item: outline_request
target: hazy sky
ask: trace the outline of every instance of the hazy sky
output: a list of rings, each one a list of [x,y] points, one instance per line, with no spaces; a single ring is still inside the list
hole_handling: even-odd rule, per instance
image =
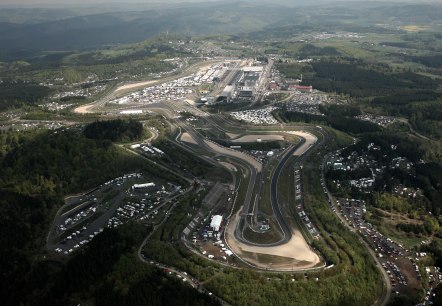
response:
[[[55,4],[58,6],[68,6],[72,4],[86,4],[109,3],[168,3],[191,2],[208,2],[204,0],[74,0],[70,1],[50,0],[0,0],[0,4],[15,4],[19,5],[24,4],[28,5],[49,4]],[[208,0],[213,1],[215,0]]]
[[[213,2],[215,1],[226,2],[221,0],[73,0],[69,1],[51,0],[0,0],[0,4],[25,4],[29,5],[44,4],[56,4],[57,6],[61,6],[73,4],[83,4],[106,3],[168,3],[191,2],[206,2],[210,1]],[[284,1],[275,1],[278,2],[286,2],[288,3],[293,2],[314,4],[315,3],[325,2],[364,1],[370,1],[370,0],[291,0],[293,1],[288,0]],[[417,1],[405,0],[372,0],[371,1],[382,2],[415,2]],[[429,0],[427,1],[421,1],[424,2],[442,2],[442,0]],[[248,0],[248,2],[255,2],[252,0]],[[256,2],[266,2],[262,0]]]
[[[50,5],[56,7],[67,7],[80,5],[109,4],[122,4],[126,3],[135,4],[161,3],[166,4],[189,2],[227,2],[227,1],[231,2],[233,0],[69,0],[71,1],[66,0],[62,1],[58,0],[0,0],[0,5],[23,6],[34,7]],[[425,0],[421,1],[405,0],[274,0],[270,1],[262,0],[243,0],[247,2],[274,3],[299,4],[306,4],[311,5],[323,3],[338,2],[354,2],[359,1],[370,2],[400,2],[421,3],[425,2],[442,3],[442,0]]]

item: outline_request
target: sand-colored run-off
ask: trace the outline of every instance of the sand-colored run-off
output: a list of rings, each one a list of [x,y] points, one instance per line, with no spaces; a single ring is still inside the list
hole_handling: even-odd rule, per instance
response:
[[[120,86],[115,89],[114,94],[116,95],[120,92],[128,90],[135,88],[148,86],[153,84],[159,82],[159,80],[152,80],[148,81],[145,81],[136,83],[132,83],[123,85]]]
[[[181,141],[196,145],[198,144],[197,142],[189,133],[186,132],[182,133],[182,134],[180,138]]]
[[[156,82],[158,82],[158,80],[150,80],[152,81],[147,81],[135,83],[128,84],[117,87],[113,92],[113,95],[117,95],[121,92],[135,88],[147,86],[152,84]],[[77,113],[84,114],[88,113],[92,113],[94,112],[90,109],[95,106],[98,102],[93,102],[93,103],[80,106],[74,109],[74,112]]]
[[[301,270],[316,267],[321,263],[319,256],[311,249],[298,229],[292,229],[292,237],[287,243],[276,246],[255,246],[246,244],[236,239],[234,233],[240,219],[239,214],[241,210],[231,219],[226,230],[226,242],[235,254],[244,260],[259,268],[275,270]],[[292,155],[299,156],[305,153],[317,141],[317,137],[307,132],[301,131],[290,131],[285,133],[295,135],[304,138],[305,142]]]
[[[262,166],[261,162],[260,162],[253,157],[242,152],[237,151],[229,149],[217,144],[210,141],[204,140],[207,145],[213,150],[224,155],[235,157],[242,160],[246,161],[249,164],[256,168],[257,172],[261,172],[262,170]]]
[[[292,238],[286,243],[282,245],[269,247],[248,245],[240,242],[235,238],[234,233],[236,225],[239,220],[239,212],[233,217],[226,230],[226,239],[229,246],[235,254],[244,260],[259,268],[277,270],[296,270],[312,268],[317,266],[321,262],[319,257],[309,246],[302,235],[298,230],[294,230],[292,234]],[[267,255],[265,261],[259,261],[259,255]]]
[[[262,135],[244,135],[238,138],[232,140],[232,142],[237,143],[239,143],[244,142],[242,143],[251,142],[257,142],[257,139],[261,139],[263,141],[283,141],[284,139],[285,138],[281,135],[271,134],[264,134]]]
[[[88,110],[94,106],[94,104],[86,104],[88,105],[83,105],[76,108],[74,110],[75,113],[85,114],[86,113],[92,113],[92,112]]]
[[[236,138],[240,136],[239,134],[230,133],[226,133],[227,136],[231,139]]]
[[[305,139],[305,142],[292,154],[295,156],[299,156],[305,153],[311,146],[317,142],[317,137],[312,134],[306,132],[300,131],[292,131],[288,132],[285,133],[287,133],[301,137]]]

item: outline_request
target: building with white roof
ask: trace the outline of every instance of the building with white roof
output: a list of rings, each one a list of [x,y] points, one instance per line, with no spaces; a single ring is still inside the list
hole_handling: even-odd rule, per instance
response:
[[[212,218],[210,225],[211,228],[213,228],[213,230],[218,232],[220,228],[222,220],[222,216],[220,215],[214,215]]]

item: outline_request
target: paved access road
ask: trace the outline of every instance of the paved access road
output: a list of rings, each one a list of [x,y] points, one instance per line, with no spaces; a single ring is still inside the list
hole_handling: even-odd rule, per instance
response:
[[[368,252],[376,264],[376,266],[380,269],[383,279],[383,281],[386,287],[386,291],[383,296],[382,301],[380,305],[385,306],[390,301],[392,288],[389,277],[385,270],[382,267],[381,263],[369,244],[362,238],[358,240],[367,248]],[[349,230],[354,232],[354,229],[348,224],[344,218],[339,212],[333,200],[333,198],[325,182],[325,173],[324,175],[325,163],[328,156],[327,154],[324,158],[320,168],[321,168],[321,178],[324,183],[324,188],[326,192],[326,196],[329,203],[331,203],[335,208],[335,214],[340,220]]]

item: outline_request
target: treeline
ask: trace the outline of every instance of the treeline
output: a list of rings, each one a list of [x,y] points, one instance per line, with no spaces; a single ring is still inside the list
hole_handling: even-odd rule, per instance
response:
[[[96,121],[86,126],[84,130],[84,135],[90,139],[109,140],[114,142],[131,141],[139,140],[143,135],[144,132],[142,123],[138,121],[131,119],[127,120],[119,119],[114,120],[100,121]]]
[[[353,150],[361,154],[367,153],[368,149],[367,148],[371,142],[380,147],[380,150],[371,150],[369,154],[379,161],[389,161],[396,157],[405,157],[414,163],[419,162],[424,156],[425,150],[420,141],[414,139],[410,139],[407,135],[386,131],[379,133],[368,133],[361,138],[356,144],[344,149],[342,155],[349,155]]]
[[[6,82],[0,83],[0,110],[5,110],[9,108],[19,107],[23,105],[29,104],[33,105],[39,103],[43,99],[49,95],[51,91],[50,88],[36,84],[22,82],[18,81],[19,82]]]
[[[36,252],[44,243],[44,239],[48,230],[47,226],[51,220],[49,220],[52,215],[53,208],[56,204],[61,202],[60,198],[47,196],[38,197],[25,195],[15,192],[0,189],[0,230],[2,234],[0,237],[0,295],[2,298],[2,305],[20,305],[19,300],[24,296],[29,296],[39,283],[34,286],[24,286],[34,265]]]
[[[281,121],[286,123],[293,122],[301,122],[317,124],[321,124],[328,125],[336,129],[349,133],[354,134],[358,134],[370,132],[377,132],[383,130],[377,125],[369,122],[356,119],[351,117],[347,117],[335,114],[332,114],[324,116],[304,113],[298,112],[294,112],[282,110],[275,110],[273,113],[274,116]]]
[[[440,81],[432,78],[408,71],[395,74],[390,66],[379,64],[375,65],[366,63],[361,60],[346,58],[341,58],[337,60],[324,60],[311,63],[307,66],[291,65],[280,65],[280,72],[289,77],[298,77],[300,73],[304,73],[304,82],[322,91],[348,94],[357,98],[365,98],[371,108],[377,109],[386,115],[406,117],[414,129],[426,135],[438,139],[442,138],[442,95],[439,91]],[[318,122],[319,118],[304,116],[303,120],[307,122]],[[436,62],[440,60],[440,56],[428,57],[428,60]],[[352,124],[346,121],[345,125]]]
[[[64,102],[77,101],[86,100],[86,96],[68,96],[60,98],[60,102]]]
[[[128,223],[118,228],[107,229],[93,240],[64,265],[55,267],[48,262],[42,262],[38,270],[32,272],[28,281],[22,285],[23,295],[19,296],[14,300],[3,301],[4,305],[30,304],[35,305],[75,305],[93,302],[94,305],[134,305],[174,305],[178,303],[182,305],[220,305],[210,297],[199,293],[190,287],[185,285],[178,279],[168,276],[161,271],[140,261],[135,254],[138,246],[150,230],[137,223]],[[43,270],[47,272],[39,275]]]
[[[80,129],[22,132],[0,132],[0,229],[2,233],[0,240],[0,269],[2,273],[0,280],[2,305],[36,304],[35,300],[47,291],[46,284],[54,281],[47,278],[59,269],[59,264],[41,262],[41,257],[37,256],[45,244],[46,235],[55,212],[63,203],[63,198],[65,194],[87,190],[113,178],[132,171],[143,171],[149,174],[185,186],[186,182],[146,161],[115,146],[108,140],[94,140],[85,138]],[[55,287],[46,305],[61,305],[72,304],[70,299],[64,300],[69,294],[65,296],[63,292],[73,292],[78,289],[79,284],[87,284],[87,287],[80,287],[86,292],[95,286],[95,282],[104,267],[99,264],[109,264],[111,259],[122,250],[134,250],[124,245],[133,241],[122,235],[126,242],[119,242],[119,237],[106,239],[112,234],[105,234],[103,244],[98,245],[96,251],[100,250],[105,253],[95,253],[77,261],[63,268],[64,272],[55,283],[63,284],[62,288]],[[98,262],[93,265],[84,262],[95,256]],[[52,303],[52,298],[63,299],[62,303]],[[132,232],[137,241],[140,236]]]
[[[185,181],[168,172],[158,168],[152,163],[148,163],[141,158],[129,153],[114,145],[108,140],[97,140],[89,139],[82,135],[81,130],[67,130],[47,131],[22,134],[11,132],[0,134],[0,148],[6,147],[8,151],[1,151],[4,157],[0,159],[0,188],[10,189],[21,193],[34,195],[47,194],[63,194],[82,191],[128,172],[136,170],[145,171],[150,174],[182,185],[186,185]]]
[[[387,114],[391,116],[399,116],[408,118],[409,121],[413,128],[422,133],[431,137],[438,139],[442,138],[442,94],[433,91],[423,90],[409,91],[405,90],[403,93],[374,98],[371,102],[371,106],[382,109]]]
[[[432,91],[428,91],[419,90],[415,91],[406,91],[396,94],[387,96],[379,97],[374,98],[371,102],[375,105],[384,106],[392,105],[395,109],[399,105],[404,105],[412,102],[429,101],[437,99],[442,97],[442,94]]]
[[[306,73],[305,84],[310,84],[322,91],[348,94],[354,97],[365,98],[370,102],[370,106],[380,109],[387,115],[407,117],[414,128],[420,132],[438,139],[442,138],[442,127],[441,94],[438,90],[441,81],[409,71],[394,74],[389,66],[372,66],[360,60],[348,59],[340,59],[340,61],[320,61],[311,63],[309,67],[313,70],[314,74]],[[440,57],[428,57],[429,61],[437,62]],[[283,73],[290,76],[290,67],[286,67]],[[299,73],[299,68],[293,68]]]
[[[31,134],[24,138],[16,135],[6,136],[5,141],[9,141],[12,149],[8,151],[0,162],[2,170],[0,174],[0,188],[7,188],[25,194],[62,194],[89,188],[118,175],[125,169],[136,168],[138,163],[136,159],[125,155],[109,141],[97,141],[85,138],[77,131],[47,131]]]
[[[413,56],[411,57],[412,61],[422,64],[428,67],[435,68],[442,68],[442,55],[440,54],[435,54],[433,55],[429,55]]]
[[[333,180],[357,180],[363,178],[371,177],[372,175],[370,168],[366,167],[360,167],[352,170],[350,171],[339,170],[335,170],[329,171],[326,176]]]
[[[298,57],[305,58],[311,56],[337,56],[342,54],[335,48],[330,46],[322,47],[316,47],[315,45],[311,44],[307,44],[302,47],[301,47],[297,53]]]
[[[103,64],[119,64],[130,61],[134,61],[141,60],[145,59],[149,57],[154,57],[160,54],[164,53],[172,55],[178,55],[177,51],[168,45],[155,43],[155,44],[149,46],[141,49],[133,49],[133,52],[115,56],[108,56],[104,55],[101,51],[91,52],[80,54],[74,57],[74,61],[79,64],[88,66],[92,65]]]
[[[420,164],[416,166],[416,176],[417,184],[424,192],[425,196],[429,199],[432,204],[432,211],[437,215],[442,214],[442,165],[438,163],[429,163],[425,164]]]
[[[310,84],[321,91],[342,93],[349,94],[354,97],[372,97],[396,94],[399,94],[405,90],[436,90],[440,84],[436,80],[410,72],[398,73],[394,74],[381,72],[351,63],[328,61],[318,61],[310,64],[315,73],[315,77],[309,77],[304,80],[305,84]]]
[[[155,143],[155,146],[161,149],[165,154],[159,157],[159,161],[163,163],[169,167],[173,167],[179,171],[189,175],[210,180],[219,180],[223,182],[228,182],[231,177],[228,171],[211,163],[204,159],[200,158],[176,145],[172,142],[167,140],[160,140]]]

